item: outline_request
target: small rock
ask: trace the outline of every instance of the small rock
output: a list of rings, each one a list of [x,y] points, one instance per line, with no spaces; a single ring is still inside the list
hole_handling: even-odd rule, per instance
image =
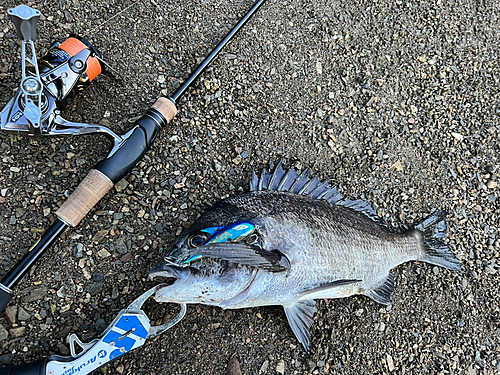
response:
[[[74,257],[81,258],[83,255],[83,248],[84,248],[83,244],[79,243],[73,248]]]
[[[67,22],[70,23],[74,21],[74,18],[69,11],[65,10],[64,11],[64,15]]]
[[[235,356],[235,354],[234,353],[228,361],[227,370],[227,375],[241,375],[241,370],[239,362]]]
[[[95,281],[102,281],[104,279],[104,275],[102,273],[98,272],[99,273],[95,273],[92,275],[92,279]]]
[[[126,179],[122,179],[116,183],[115,188],[117,192],[120,192],[127,188],[127,187],[129,184],[129,183]]]
[[[71,296],[66,293],[66,286],[64,285],[57,290],[56,295],[60,298],[69,297]]]
[[[319,60],[317,63],[316,61],[316,69],[317,73],[321,75],[323,73],[322,64]]]
[[[48,288],[44,286],[31,286],[20,291],[21,296],[22,294],[21,300],[26,303],[33,302],[43,298],[46,294],[48,290]]]
[[[105,249],[102,249],[97,253],[99,257],[104,259],[112,255]]]
[[[106,237],[109,232],[108,230],[100,230],[100,231],[96,233],[92,239],[92,242],[99,242],[104,238]]]
[[[114,288],[113,288],[111,297],[112,299],[116,299],[119,295],[119,290],[117,285],[116,284]]]
[[[104,283],[105,282],[102,281],[98,282],[91,284],[85,286],[84,290],[92,295],[94,295],[103,287]]]
[[[61,342],[57,344],[57,347],[60,353],[64,356],[69,356],[70,354],[70,352],[67,346],[62,343]]]
[[[267,360],[265,360],[262,365],[259,371],[261,373],[266,373],[269,363],[269,361]]]
[[[10,322],[13,324],[16,323],[16,319],[18,310],[18,307],[16,306],[10,305],[5,308],[5,314]]]
[[[4,325],[0,325],[0,342],[7,339],[9,336],[9,332],[2,326]]]
[[[31,317],[31,316],[24,308],[20,307],[18,309],[18,314],[17,316],[19,321],[26,321],[30,319]]]
[[[23,335],[26,328],[27,327],[16,327],[18,328],[13,328],[9,330],[9,332],[12,338],[17,338],[22,336]]]
[[[154,227],[157,232],[159,233],[163,233],[163,227],[161,223],[156,223]]]
[[[107,325],[103,318],[99,319],[97,319],[95,323],[95,327],[98,332],[102,332],[107,328],[108,324]]]
[[[130,252],[126,253],[126,254],[122,256],[120,260],[123,262],[129,262],[132,258],[132,254],[133,253]]]
[[[386,360],[389,371],[392,372],[394,369],[394,365],[392,356],[390,356],[389,353],[386,357]]]
[[[116,371],[120,374],[122,374],[124,371],[124,366],[123,364],[119,364],[116,368]]]
[[[279,361],[276,367],[276,371],[280,374],[284,374],[285,369],[284,368],[285,364],[284,366],[284,361],[282,360],[280,361]]]

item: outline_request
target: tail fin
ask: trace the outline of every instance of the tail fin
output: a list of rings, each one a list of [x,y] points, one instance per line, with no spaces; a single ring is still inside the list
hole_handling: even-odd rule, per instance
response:
[[[432,264],[444,267],[455,271],[460,270],[461,266],[460,262],[457,258],[440,239],[446,237],[446,231],[447,227],[445,219],[447,215],[445,211],[436,211],[421,223],[414,228],[419,234],[423,241],[422,245],[423,253],[419,260]]]

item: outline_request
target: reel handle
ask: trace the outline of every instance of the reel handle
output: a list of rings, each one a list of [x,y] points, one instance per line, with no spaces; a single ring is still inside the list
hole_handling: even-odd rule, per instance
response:
[[[15,24],[16,28],[17,37],[21,40],[26,41],[32,41],[36,40],[37,34],[36,29],[41,13],[40,11],[27,6],[22,4],[14,8],[8,9],[8,14],[11,21]]]

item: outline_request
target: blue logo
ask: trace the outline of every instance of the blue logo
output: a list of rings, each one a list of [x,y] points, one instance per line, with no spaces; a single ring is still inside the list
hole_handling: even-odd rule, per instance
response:
[[[105,350],[100,350],[98,353],[98,357],[101,358],[102,358],[106,357],[107,353]]]
[[[23,113],[21,110],[19,110],[12,116],[11,121],[12,122],[16,122],[22,117]]]

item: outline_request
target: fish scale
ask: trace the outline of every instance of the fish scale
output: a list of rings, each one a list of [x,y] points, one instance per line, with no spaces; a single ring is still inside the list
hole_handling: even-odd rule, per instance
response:
[[[173,283],[158,290],[155,297],[157,301],[206,304],[229,309],[271,305],[282,305],[290,325],[297,338],[307,351],[310,344],[310,329],[316,309],[314,299],[347,297],[356,294],[365,295],[380,303],[388,304],[394,288],[394,279],[391,270],[401,264],[413,260],[422,261],[454,270],[460,269],[460,262],[441,240],[446,235],[445,212],[435,211],[420,224],[402,234],[392,231],[366,201],[346,199],[326,181],[322,181],[317,177],[309,178],[306,171],[299,173],[292,169],[285,172],[280,161],[273,174],[264,170],[259,177],[254,173],[250,181],[250,192],[225,199],[207,210],[187,229],[181,234],[167,253],[168,262],[163,261],[149,272],[152,279],[175,278]],[[234,224],[241,221],[248,223],[251,230],[242,237],[233,237],[223,231],[230,231]],[[217,235],[229,240],[215,243],[205,242],[207,228],[222,227]],[[193,243],[203,243],[197,247]]]

